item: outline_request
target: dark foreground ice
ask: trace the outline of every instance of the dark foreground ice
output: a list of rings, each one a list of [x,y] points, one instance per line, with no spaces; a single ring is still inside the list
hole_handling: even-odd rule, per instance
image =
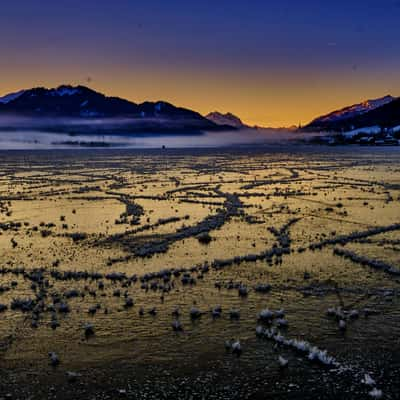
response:
[[[170,149],[136,150],[130,149],[11,151],[0,153],[0,398],[111,399],[331,399],[399,398],[400,347],[398,339],[400,332],[400,157],[397,149],[340,148],[276,146],[221,149]]]

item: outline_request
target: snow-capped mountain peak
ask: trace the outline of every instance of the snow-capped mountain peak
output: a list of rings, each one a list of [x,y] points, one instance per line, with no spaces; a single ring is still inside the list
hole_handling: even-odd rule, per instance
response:
[[[207,119],[218,125],[233,126],[231,127],[238,128],[244,128],[245,126],[239,117],[236,116],[229,112],[224,114],[216,111],[212,112],[205,116]]]
[[[20,91],[13,93],[8,94],[2,97],[0,97],[0,103],[5,104],[6,104],[16,99],[26,92],[26,90],[20,90]]]

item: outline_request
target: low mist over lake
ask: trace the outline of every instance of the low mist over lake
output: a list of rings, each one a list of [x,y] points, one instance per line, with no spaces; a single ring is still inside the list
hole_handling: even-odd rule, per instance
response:
[[[88,147],[139,148],[159,148],[163,146],[170,148],[201,147],[217,147],[241,145],[289,144],[308,136],[290,131],[267,129],[242,129],[233,131],[215,132],[200,132],[195,134],[180,132],[176,134],[138,133],[115,135],[77,134],[53,133],[27,130],[5,131],[0,131],[0,148],[9,150],[22,149],[28,150],[39,149],[60,149]]]

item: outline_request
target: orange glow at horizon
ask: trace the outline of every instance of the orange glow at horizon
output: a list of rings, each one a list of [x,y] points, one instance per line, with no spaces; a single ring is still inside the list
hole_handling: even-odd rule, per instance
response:
[[[26,64],[19,67],[2,68],[2,80],[0,84],[0,96],[15,91],[38,86],[53,87],[63,84],[80,84],[88,86],[109,96],[118,96],[136,102],[163,100],[197,111],[204,115],[212,111],[231,112],[240,117],[246,124],[270,127],[287,127],[300,124],[304,125],[316,117],[342,107],[360,102],[367,99],[381,97],[387,94],[398,95],[400,91],[400,84],[393,88],[393,77],[386,73],[386,81],[366,74],[355,75],[351,70],[345,74],[333,74],[329,71],[318,76],[302,71],[259,71],[249,72],[193,69],[180,71],[141,67],[135,69],[114,65],[110,66],[104,65],[100,68],[71,65],[62,70],[58,68],[44,68]],[[89,70],[90,74],[83,72]],[[87,76],[91,78],[88,83]]]
[[[86,85],[107,95],[122,97],[135,102],[162,100],[206,114],[212,111],[231,112],[250,125],[278,127],[306,124],[316,117],[342,107],[390,94],[394,96],[400,95],[400,50],[398,17],[400,8],[396,1],[380,2],[363,0],[326,2],[314,0],[302,1],[212,1],[192,2],[179,0],[142,2],[130,0],[112,2],[104,0],[88,1],[21,0],[14,2],[3,2],[0,17],[0,94],[38,86],[53,87],[63,84]]]

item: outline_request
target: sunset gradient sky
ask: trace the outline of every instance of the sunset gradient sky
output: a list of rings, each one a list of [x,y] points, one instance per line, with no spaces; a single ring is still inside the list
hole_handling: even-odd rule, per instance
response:
[[[253,1],[213,0],[150,0],[146,1],[126,0],[39,0],[3,0],[0,11],[0,95],[23,88],[38,86],[52,87],[63,83],[84,84],[110,95],[124,97],[136,102],[161,99],[205,113],[216,110],[233,112],[249,123],[267,126],[285,126],[307,122],[317,115],[364,99],[379,97],[387,94],[400,95],[400,0],[305,0]]]

